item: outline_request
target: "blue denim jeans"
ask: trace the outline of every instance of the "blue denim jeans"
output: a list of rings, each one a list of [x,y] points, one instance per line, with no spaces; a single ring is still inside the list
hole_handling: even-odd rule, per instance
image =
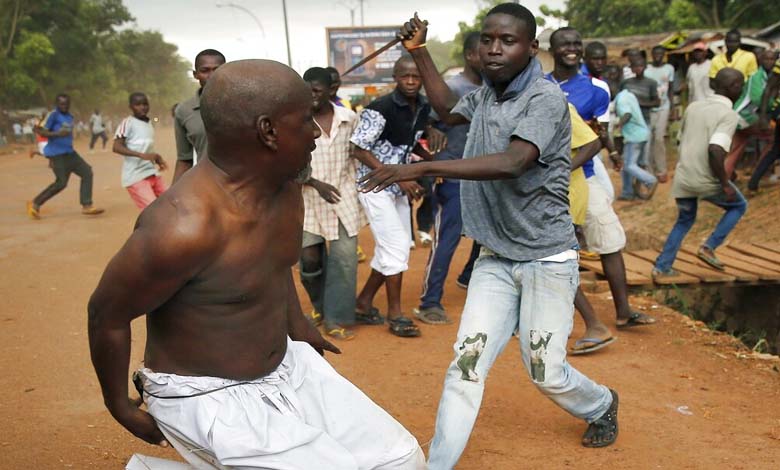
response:
[[[676,198],[678,209],[678,218],[667,239],[662,251],[656,260],[655,267],[658,271],[668,272],[671,268],[684,239],[696,220],[698,202],[697,198]],[[702,199],[724,209],[725,213],[704,245],[712,250],[720,246],[745,212],[747,208],[747,201],[734,184],[729,183],[736,192],[736,197],[734,201],[727,201],[723,191]]]
[[[608,388],[594,382],[573,368],[566,360],[566,344],[573,325],[573,300],[578,284],[578,263],[574,260],[563,262],[517,262],[494,255],[484,249],[476,262],[468,288],[468,293],[454,348],[455,356],[447,371],[429,456],[429,470],[450,470],[458,461],[467,443],[479,410],[488,373],[494,362],[517,328],[523,365],[534,383],[543,394],[574,416],[592,422],[604,414],[613,400]]]
[[[623,155],[624,163],[621,171],[622,183],[621,198],[632,198],[636,196],[633,189],[632,182],[635,177],[642,183],[648,186],[657,182],[656,177],[643,169],[638,164],[641,155],[646,151],[645,142],[625,142],[624,145]]]
[[[326,321],[342,325],[351,325],[355,323],[357,276],[357,236],[349,236],[344,226],[339,221],[339,239],[326,242],[323,237],[304,231],[303,238],[303,247],[319,246],[321,263],[318,269],[308,273],[303,264],[300,265],[301,282],[308,294],[314,309],[321,313]]]
[[[442,307],[441,302],[444,290],[444,286],[449,270],[451,261],[460,241],[462,230],[461,208],[460,201],[460,183],[456,181],[446,181],[434,185],[431,197],[434,208],[434,219],[435,235],[424,277],[420,308]]]

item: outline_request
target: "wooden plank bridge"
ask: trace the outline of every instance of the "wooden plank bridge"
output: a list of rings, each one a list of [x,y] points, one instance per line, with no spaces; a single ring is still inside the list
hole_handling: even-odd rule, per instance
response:
[[[761,284],[780,283],[780,243],[745,243],[733,242],[716,249],[716,256],[725,264],[725,271],[718,271],[697,257],[697,246],[689,244],[683,245],[672,267],[679,272],[678,276],[666,277],[655,284],[650,274],[659,251],[651,249],[624,251],[623,255],[625,263],[628,286],[674,285],[727,283],[742,284]],[[603,276],[604,272],[600,261],[580,259],[581,268]]]

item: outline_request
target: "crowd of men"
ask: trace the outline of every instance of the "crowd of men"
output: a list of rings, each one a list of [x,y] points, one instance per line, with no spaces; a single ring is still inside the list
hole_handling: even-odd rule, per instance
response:
[[[679,161],[673,170],[667,162],[667,126],[676,117],[674,67],[665,62],[666,49],[658,45],[650,51],[626,50],[626,64],[610,63],[604,43],[584,44],[580,31],[564,26],[549,37],[554,69],[544,75],[539,59],[534,15],[519,4],[505,3],[490,9],[480,31],[463,37],[463,72],[444,82],[426,48],[427,23],[414,16],[397,33],[407,53],[394,64],[394,89],[355,113],[339,94],[340,76],[334,68],[312,67],[301,76],[277,62],[255,60],[228,62],[220,52],[207,48],[195,58],[193,74],[201,88],[173,110],[177,153],[171,189],[159,177],[168,164],[155,150],[147,95],[129,94],[130,115],[117,126],[112,151],[123,157],[122,184],[142,212],[131,237],[109,264],[89,304],[89,335],[92,358],[109,412],[129,431],[150,443],[173,446],[196,468],[329,468],[424,468],[426,460],[414,436],[327,364],[321,354],[341,351],[324,337],[342,341],[356,337],[355,325],[386,325],[391,335],[407,338],[422,335],[416,321],[437,325],[453,322],[443,305],[444,285],[461,237],[474,239],[471,259],[456,283],[468,290],[439,405],[427,468],[450,469],[457,464],[476,421],[489,369],[513,335],[518,338],[524,368],[538,390],[568,413],[588,423],[581,445],[603,448],[618,437],[618,393],[572,368],[565,356],[599,351],[616,340],[579,287],[579,254],[600,258],[615,306],[615,329],[652,326],[657,320],[630,307],[623,254],[627,239],[613,202],[651,199],[658,185],[670,182],[680,214],[653,269],[654,278],[675,277],[674,258],[694,220],[700,198],[725,209],[724,216],[697,255],[714,268],[725,269],[715,253],[748,207],[733,179],[741,154],[752,137],[772,141],[766,128],[780,84],[780,62],[773,51],[744,52],[736,29],[726,34],[726,51],[709,61],[705,44],[695,44],[685,80],[690,103],[682,117]],[[36,127],[57,180],[27,205],[30,217],[38,218],[41,205],[64,188],[72,171],[81,177],[83,213],[102,213],[91,201],[91,167],[73,150],[69,96],[59,95],[56,110]],[[414,243],[412,204],[427,195],[434,223],[418,308],[402,305],[403,279]],[[145,364],[132,378],[147,410],[128,398],[127,382],[131,319],[148,314]],[[367,224],[375,241],[368,280],[357,286],[358,234]],[[777,125],[773,143],[762,153],[749,185],[752,190],[780,153]],[[292,278],[295,265],[314,311],[303,313]],[[585,321],[586,333],[567,349],[575,308]],[[107,136],[98,110],[90,120],[93,144]],[[618,198],[601,153],[622,177]],[[388,296],[385,311],[373,300],[383,285]]]

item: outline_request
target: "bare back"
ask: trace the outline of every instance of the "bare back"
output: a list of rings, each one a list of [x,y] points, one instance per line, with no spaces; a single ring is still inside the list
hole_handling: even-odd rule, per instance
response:
[[[303,208],[299,185],[290,181],[273,198],[258,205],[242,204],[216,183],[220,170],[206,161],[189,172],[143,214],[128,245],[137,235],[145,239],[146,247],[151,253],[163,249],[168,253],[158,262],[173,263],[173,266],[152,266],[150,271],[176,269],[179,264],[183,270],[179,285],[162,303],[147,314],[146,366],[155,371],[187,375],[215,376],[236,379],[251,379],[266,375],[277,367],[286,352],[290,268],[298,260],[301,243]],[[113,262],[125,263],[123,249]],[[157,234],[148,241],[146,234]]]

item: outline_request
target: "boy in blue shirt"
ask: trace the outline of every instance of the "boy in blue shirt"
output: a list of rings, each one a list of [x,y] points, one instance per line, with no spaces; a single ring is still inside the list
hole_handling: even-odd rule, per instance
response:
[[[56,99],[56,109],[48,117],[44,125],[36,130],[40,135],[49,139],[44,151],[44,156],[50,160],[50,166],[55,174],[56,180],[31,201],[27,202],[27,214],[34,219],[40,219],[40,207],[47,201],[66,188],[71,172],[81,177],[80,192],[80,202],[82,206],[82,215],[97,215],[103,213],[105,209],[94,207],[92,200],[92,181],[93,175],[91,167],[75,151],[73,147],[73,116],[69,113],[70,97],[66,94],[59,94]]]
[[[634,191],[633,180],[637,179],[640,183],[646,185],[648,189],[646,198],[650,199],[657,185],[657,178],[639,166],[639,162],[645,149],[645,145],[651,135],[650,130],[642,114],[641,106],[636,96],[630,90],[624,81],[621,85],[621,91],[615,96],[615,105],[616,113],[619,119],[618,127],[621,129],[624,143],[624,149],[623,153],[624,165],[621,171],[622,183],[622,190],[618,200],[634,200],[637,196]]]

